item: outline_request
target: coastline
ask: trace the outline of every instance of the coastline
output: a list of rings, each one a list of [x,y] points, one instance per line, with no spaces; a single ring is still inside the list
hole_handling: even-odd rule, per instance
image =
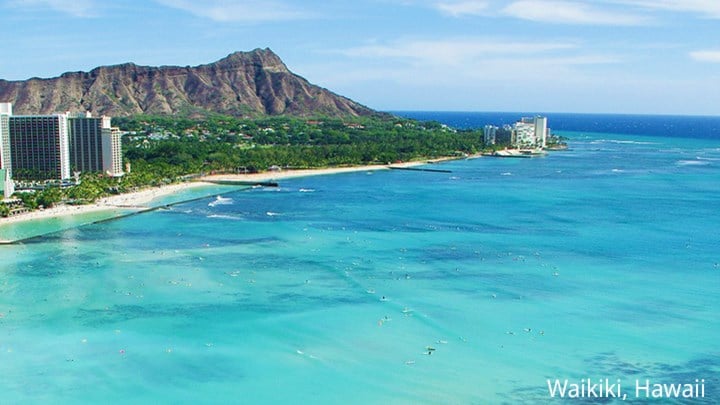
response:
[[[188,182],[150,188],[130,193],[116,195],[103,198],[92,204],[82,205],[61,205],[50,208],[40,210],[36,210],[10,217],[0,219],[0,227],[9,224],[13,224],[35,220],[40,220],[72,215],[82,214],[100,211],[117,209],[142,210],[150,208],[147,204],[156,198],[176,193],[187,189],[193,187],[201,186],[208,183],[192,183]]]
[[[303,177],[338,174],[365,171],[390,170],[391,166],[399,168],[410,167],[449,160],[453,158],[444,158],[442,159],[433,159],[398,163],[383,165],[367,165],[357,166],[335,167],[311,169],[293,169],[277,171],[268,171],[259,173],[243,174],[227,174],[209,175],[199,178],[196,182],[208,182],[226,180],[249,182],[262,182],[282,180]]]
[[[409,167],[455,159],[456,158],[440,158],[417,161],[405,162],[386,165],[371,165],[309,169],[271,171],[248,174],[221,174],[204,176],[192,181],[150,188],[134,192],[105,197],[93,204],[83,205],[61,205],[46,209],[33,211],[6,218],[0,218],[0,229],[5,225],[22,223],[37,220],[43,220],[73,215],[120,209],[143,211],[152,208],[150,204],[153,200],[193,188],[214,185],[213,181],[229,180],[233,181],[254,182],[274,181],[302,177],[337,174],[364,171],[388,170],[392,167]]]

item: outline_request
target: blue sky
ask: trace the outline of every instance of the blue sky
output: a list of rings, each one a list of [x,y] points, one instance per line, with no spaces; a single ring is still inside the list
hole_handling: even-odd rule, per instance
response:
[[[195,65],[213,62],[233,52],[269,47],[281,57],[292,71],[319,85],[379,110],[426,110],[631,113],[720,115],[720,0],[337,0],[333,2],[312,0],[7,0],[0,2],[0,26],[4,37],[0,78],[10,80],[56,76],[68,71],[89,70],[97,66],[131,62],[142,65]]]

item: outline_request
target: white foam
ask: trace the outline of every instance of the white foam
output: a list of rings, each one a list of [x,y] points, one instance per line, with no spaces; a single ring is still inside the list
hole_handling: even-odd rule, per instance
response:
[[[698,160],[680,160],[676,162],[677,167],[678,166],[706,166],[712,164],[708,161]]]
[[[620,144],[648,145],[654,145],[658,143],[653,142],[625,140],[605,139],[598,139],[600,140],[592,141],[591,144],[607,143]]]
[[[227,215],[218,215],[212,214],[214,215],[208,215],[207,218],[224,219],[235,220],[237,220],[235,221],[243,219],[238,217]]]
[[[227,198],[219,196],[217,196],[215,200],[209,203],[208,206],[213,207],[217,205],[232,205],[234,202],[232,198]]]

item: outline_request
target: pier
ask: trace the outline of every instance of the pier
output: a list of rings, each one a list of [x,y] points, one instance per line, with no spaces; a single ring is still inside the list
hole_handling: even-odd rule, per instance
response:
[[[277,187],[280,185],[276,182],[264,181],[252,181],[230,180],[212,180],[204,179],[203,182],[206,182],[221,185],[227,185],[250,186],[254,186],[273,187]]]
[[[451,173],[453,172],[449,170],[437,169],[417,168],[413,167],[398,167],[388,166],[389,169],[394,170],[418,171],[428,172],[447,173]]]

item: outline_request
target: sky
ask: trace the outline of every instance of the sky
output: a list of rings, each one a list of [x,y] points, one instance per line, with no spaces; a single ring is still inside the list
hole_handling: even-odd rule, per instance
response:
[[[290,70],[312,82],[377,110],[498,111],[705,115],[720,115],[720,0],[267,0],[1,0],[0,5],[0,30],[4,39],[0,59],[0,80],[22,80],[34,77],[52,78],[69,71],[88,71],[98,66],[131,62],[141,65],[196,65],[214,62],[234,52],[268,47],[282,58]]]

